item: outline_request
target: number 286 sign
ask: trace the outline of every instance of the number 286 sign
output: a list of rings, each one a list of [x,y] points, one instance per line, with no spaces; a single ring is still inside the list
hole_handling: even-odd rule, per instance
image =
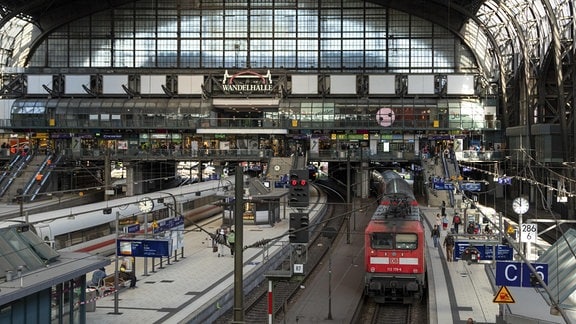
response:
[[[521,234],[520,232],[522,242],[529,242],[536,243],[538,234],[537,231],[537,224],[527,223],[526,224],[522,224],[521,229]]]

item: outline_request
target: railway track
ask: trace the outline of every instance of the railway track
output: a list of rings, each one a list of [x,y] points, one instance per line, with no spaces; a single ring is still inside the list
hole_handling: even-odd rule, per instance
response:
[[[326,237],[322,236],[321,230],[317,230],[312,233],[308,246],[307,265],[310,270],[308,274],[302,278],[287,279],[286,281],[276,281],[274,288],[274,306],[273,311],[275,322],[283,317],[287,304],[294,298],[297,298],[301,285],[305,285],[307,277],[314,274],[314,270],[328,251],[329,244]],[[268,315],[269,311],[268,298],[268,286],[263,283],[252,291],[245,297],[244,304],[245,308],[244,321],[251,324],[268,323]],[[333,218],[333,215],[343,215],[345,211],[345,206],[341,204],[336,204],[329,207],[325,215],[319,224],[326,224],[323,226],[340,229],[346,218],[342,217]],[[233,319],[233,312],[231,310],[214,322],[216,324],[229,324]],[[321,229],[322,225],[317,227]]]
[[[427,308],[427,303],[423,302],[418,304],[410,305],[397,303],[379,304],[371,300],[366,300],[361,311],[362,316],[357,323],[365,323],[376,324],[380,323],[393,324],[422,323],[428,323]]]

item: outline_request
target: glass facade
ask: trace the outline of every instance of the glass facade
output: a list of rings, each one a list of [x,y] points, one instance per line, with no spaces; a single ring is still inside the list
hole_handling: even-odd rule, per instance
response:
[[[306,70],[363,71],[394,73],[431,73],[478,72],[471,50],[462,46],[460,40],[446,29],[413,15],[359,1],[288,1],[263,2],[227,1],[204,1],[196,6],[180,1],[160,1],[146,0],[84,18],[61,27],[49,35],[37,48],[30,60],[30,67],[81,68],[259,68]]]

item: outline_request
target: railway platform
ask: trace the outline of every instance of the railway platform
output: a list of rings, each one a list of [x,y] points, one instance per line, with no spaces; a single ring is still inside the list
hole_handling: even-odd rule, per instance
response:
[[[154,271],[151,266],[152,259],[148,259],[147,276],[143,274],[144,258],[136,258],[135,268],[138,280],[134,289],[124,288],[119,291],[117,300],[112,292],[94,300],[93,311],[86,314],[87,322],[95,323],[210,323],[222,316],[231,306],[234,288],[234,258],[227,247],[220,248],[217,253],[213,251],[211,238],[204,231],[192,230],[184,234],[184,258],[179,257],[168,264],[164,261],[160,270],[156,259]],[[263,264],[276,262],[275,255],[279,259],[280,252],[288,243],[289,209],[275,226],[243,225],[243,246],[249,246],[264,239],[273,239],[271,244],[264,247],[248,248],[243,251],[243,274],[244,285],[250,287],[260,284],[253,278],[262,279],[267,268]],[[319,197],[317,203],[311,203],[309,213],[312,224],[325,207],[324,197]],[[221,218],[198,223],[209,232],[214,233],[221,227]],[[114,262],[105,270],[109,274],[114,272]]]
[[[429,253],[428,267],[429,299],[429,323],[465,323],[471,317],[475,323],[496,323],[496,317],[499,313],[499,305],[493,302],[495,289],[483,264],[473,264],[469,265],[464,261],[457,261],[447,262],[445,250],[441,244],[448,233],[448,230],[441,230],[440,245],[435,249],[431,235],[426,236]],[[439,208],[431,207],[423,207],[422,210],[430,227],[435,223]]]
[[[496,265],[490,260],[469,264],[464,260],[447,262],[445,248],[441,245],[448,231],[441,229],[440,247],[434,248],[432,237],[428,236],[429,260],[428,275],[430,296],[429,301],[429,322],[433,324],[438,323],[465,323],[470,318],[476,323],[566,323],[561,316],[550,315],[550,307],[538,292],[533,288],[507,287],[509,296],[498,301],[513,299],[513,303],[495,303],[495,297],[500,288],[496,283]],[[422,207],[423,213],[430,229],[436,221],[436,214],[441,210],[437,207]],[[549,246],[546,242],[539,240],[528,256],[529,260],[536,260],[538,255],[542,254]],[[477,205],[488,218],[493,218],[497,214],[493,208]],[[509,223],[516,226],[511,220],[505,219]],[[497,224],[497,219],[491,219]],[[461,228],[460,233],[464,232]]]

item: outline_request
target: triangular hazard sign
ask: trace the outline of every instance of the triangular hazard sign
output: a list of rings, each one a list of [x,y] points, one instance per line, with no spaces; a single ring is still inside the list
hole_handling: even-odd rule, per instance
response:
[[[515,303],[515,301],[506,286],[501,286],[499,290],[493,300],[494,303]]]

